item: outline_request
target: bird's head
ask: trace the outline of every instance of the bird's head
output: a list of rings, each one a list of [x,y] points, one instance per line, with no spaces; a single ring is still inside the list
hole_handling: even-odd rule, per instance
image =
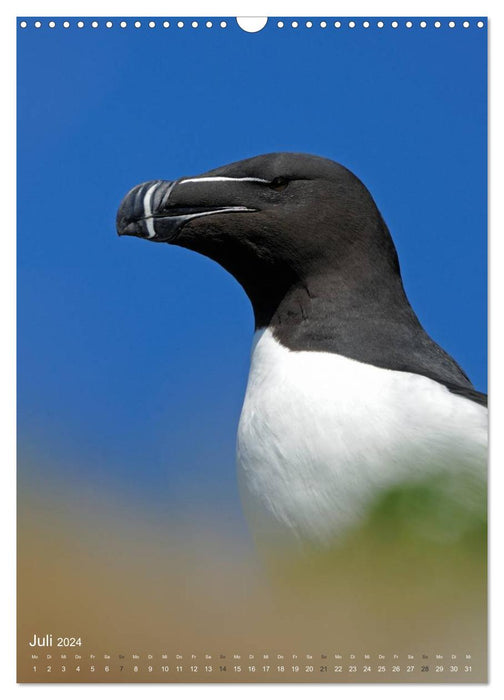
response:
[[[265,303],[274,303],[292,286],[303,282],[315,273],[352,269],[352,258],[359,256],[359,275],[363,269],[363,256],[374,267],[380,258],[395,254],[391,239],[371,195],[361,181],[346,168],[333,161],[313,155],[289,153],[272,153],[233,163],[199,175],[170,181],[161,180],[149,181],[136,186],[123,199],[117,214],[117,233],[182,246],[212,258],[232,274],[244,288],[256,311]]]

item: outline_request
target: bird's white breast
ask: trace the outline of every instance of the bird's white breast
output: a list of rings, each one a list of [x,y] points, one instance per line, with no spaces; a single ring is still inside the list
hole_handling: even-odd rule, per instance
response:
[[[364,518],[369,505],[390,486],[418,481],[435,474],[473,474],[480,479],[485,476],[487,410],[474,402],[451,393],[446,387],[421,375],[384,369],[331,353],[290,351],[279,343],[268,329],[257,332],[254,340],[248,384],[238,430],[237,452],[239,483],[244,509],[253,531],[259,538],[272,540],[284,538],[324,543],[342,535]]]

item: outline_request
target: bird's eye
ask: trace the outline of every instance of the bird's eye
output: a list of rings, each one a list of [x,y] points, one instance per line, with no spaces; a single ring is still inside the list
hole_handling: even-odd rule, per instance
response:
[[[275,177],[269,184],[269,187],[274,190],[279,191],[284,190],[287,186],[289,182],[288,178],[281,176],[277,176],[279,177]]]

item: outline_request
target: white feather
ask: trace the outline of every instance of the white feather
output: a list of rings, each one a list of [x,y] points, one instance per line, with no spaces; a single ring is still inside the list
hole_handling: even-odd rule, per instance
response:
[[[486,466],[487,412],[481,405],[452,393],[441,384],[421,375],[384,369],[331,353],[290,351],[275,340],[270,330],[262,330],[255,334],[248,384],[238,430],[237,453],[239,484],[245,512],[255,536],[270,542],[290,540],[327,543],[342,535],[365,518],[371,504],[387,489],[400,484],[420,482],[427,477],[457,473],[484,478]]]
[[[270,181],[262,178],[250,177],[237,177],[215,176],[206,177],[188,178],[176,182],[179,186],[184,184],[191,183],[218,182],[228,182],[232,181],[241,182],[256,182],[265,184],[269,184]]]

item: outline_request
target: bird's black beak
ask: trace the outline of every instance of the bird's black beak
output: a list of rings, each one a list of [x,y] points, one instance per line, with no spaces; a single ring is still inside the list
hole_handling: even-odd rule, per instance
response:
[[[116,220],[117,233],[121,236],[126,235],[139,237],[158,242],[173,243],[183,226],[193,219],[217,214],[255,211],[253,209],[233,203],[224,202],[221,195],[216,197],[215,185],[209,189],[207,181],[202,178],[200,185],[197,178],[192,179],[169,181],[158,180],[145,182],[133,188],[124,198],[119,207]]]
[[[178,220],[175,210],[171,216],[164,217],[162,236],[159,225],[156,232],[156,219],[160,218],[160,214],[163,210],[163,200],[168,199],[171,190],[176,182],[156,180],[142,183],[129,191],[123,199],[117,212],[116,225],[118,235],[128,235],[158,241],[169,241],[171,235],[176,235]]]

